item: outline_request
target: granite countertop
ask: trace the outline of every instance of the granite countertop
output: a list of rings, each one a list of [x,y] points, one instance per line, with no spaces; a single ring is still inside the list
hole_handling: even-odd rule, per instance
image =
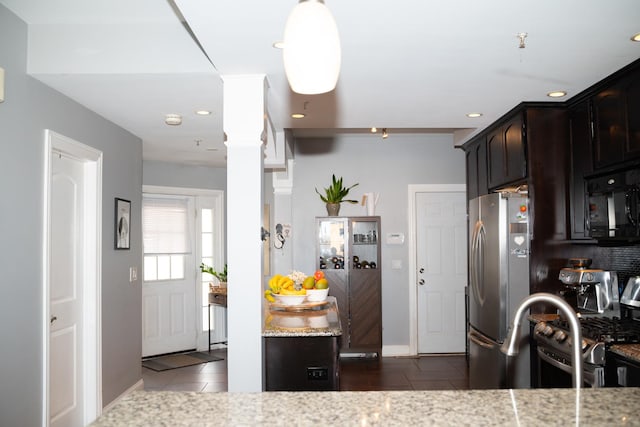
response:
[[[329,295],[325,304],[318,303],[306,305],[308,309],[303,310],[298,307],[284,307],[267,303],[264,304],[264,323],[262,337],[323,336],[338,336],[342,335],[342,330],[335,297]]]
[[[635,344],[613,344],[608,350],[614,353],[627,358],[636,362],[640,362],[640,342]]]
[[[639,388],[601,388],[576,390],[570,389],[431,391],[344,392],[275,392],[253,393],[206,393],[158,391],[137,391],[126,396],[91,425],[98,427],[145,426],[306,426],[491,426],[499,425],[520,426],[555,426],[578,425],[608,426],[637,424]]]

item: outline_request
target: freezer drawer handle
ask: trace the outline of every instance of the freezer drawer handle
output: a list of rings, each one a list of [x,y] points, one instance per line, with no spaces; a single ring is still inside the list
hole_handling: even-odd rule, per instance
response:
[[[473,332],[469,332],[468,335],[469,339],[476,344],[484,348],[491,349],[496,348],[495,344],[491,342],[484,339]]]

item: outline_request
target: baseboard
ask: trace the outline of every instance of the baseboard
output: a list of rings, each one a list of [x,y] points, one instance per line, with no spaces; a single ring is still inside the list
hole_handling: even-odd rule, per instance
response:
[[[102,412],[104,413],[108,411],[118,402],[132,392],[140,390],[144,390],[144,381],[145,380],[141,379],[135,383],[112,401],[104,407]]]
[[[408,356],[415,356],[415,354],[411,353],[409,346],[403,345],[391,345],[387,346],[383,346],[382,351],[382,357]]]

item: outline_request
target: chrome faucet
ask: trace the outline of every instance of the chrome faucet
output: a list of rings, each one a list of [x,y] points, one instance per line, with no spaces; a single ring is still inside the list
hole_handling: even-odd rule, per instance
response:
[[[582,336],[580,324],[576,313],[566,301],[556,295],[548,293],[535,293],[523,299],[516,311],[513,322],[506,339],[501,347],[501,351],[508,356],[515,356],[518,352],[517,344],[521,321],[521,319],[526,309],[533,304],[540,302],[544,302],[553,304],[565,315],[569,322],[572,339],[572,375],[573,387],[577,389],[581,388],[583,381]]]

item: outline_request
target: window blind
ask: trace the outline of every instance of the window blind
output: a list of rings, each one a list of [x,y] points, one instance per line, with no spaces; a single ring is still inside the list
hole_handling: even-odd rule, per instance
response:
[[[144,254],[184,254],[191,253],[190,230],[192,226],[189,214],[189,199],[185,198],[151,195],[144,194],[142,204],[143,240]]]

